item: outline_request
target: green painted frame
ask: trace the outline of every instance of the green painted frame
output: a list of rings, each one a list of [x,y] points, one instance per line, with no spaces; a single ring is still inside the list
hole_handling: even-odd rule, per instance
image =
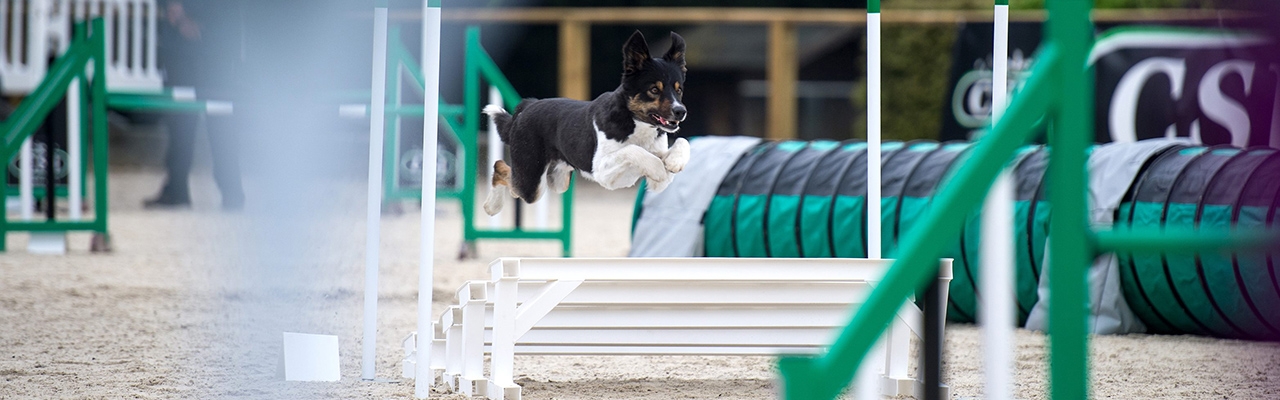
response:
[[[569,189],[562,194],[562,227],[556,230],[502,229],[482,229],[475,226],[475,209],[478,150],[478,138],[480,130],[482,79],[497,88],[507,109],[514,110],[522,99],[481,45],[479,26],[469,26],[466,31],[464,49],[464,97],[462,105],[448,104],[441,99],[439,105],[440,117],[452,139],[458,142],[463,150],[461,166],[462,186],[455,190],[437,190],[437,198],[447,198],[459,200],[461,204],[464,229],[464,242],[468,249],[473,249],[476,240],[483,239],[550,240],[560,241],[563,256],[571,256],[572,236],[572,212],[574,185],[571,180]],[[404,77],[406,73],[414,84],[409,86],[421,93],[425,81],[421,70],[415,58],[399,39],[399,27],[389,29],[387,74],[388,78],[386,115],[388,119],[384,133],[383,201],[421,199],[421,189],[399,187],[398,166],[399,154],[397,131],[402,116],[422,116],[424,112],[422,105],[402,104],[400,100]]]
[[[94,71],[105,71],[105,31],[102,18],[96,18],[89,23],[76,23],[72,40],[66,52],[55,60],[42,81],[31,94],[22,101],[10,118],[0,124],[0,152],[7,161],[17,153],[22,142],[33,134],[55,105],[64,97],[69,86],[75,78],[80,78],[81,92],[87,95],[81,97],[81,112],[90,114],[86,121],[91,122],[82,127],[81,136],[85,134],[83,130],[88,128],[93,150],[94,211],[92,220],[60,222],[56,221],[9,221],[6,213],[0,213],[0,251],[7,250],[7,233],[17,231],[42,232],[77,231],[92,231],[106,239],[107,235],[108,165],[108,143],[106,113],[108,99],[105,74],[98,74],[91,80],[86,68],[91,65]]]
[[[958,236],[966,215],[980,205],[998,172],[1009,162],[1019,146],[1029,141],[1035,130],[1031,129],[1042,115],[1049,115],[1053,156],[1048,167],[1049,199],[1054,206],[1050,227],[1050,290],[1054,297],[1050,307],[1050,394],[1053,399],[1088,399],[1087,286],[1086,271],[1091,260],[1103,252],[1172,250],[1261,248],[1277,239],[1275,232],[1248,232],[1225,230],[1132,229],[1126,226],[1100,232],[1091,231],[1087,218],[1087,148],[1093,139],[1093,72],[1083,67],[1094,39],[1090,18],[1091,0],[1053,0],[1048,2],[1048,31],[1032,78],[1015,98],[1001,121],[978,140],[957,171],[945,180],[933,207],[922,218],[920,225],[904,233],[900,255],[824,356],[813,357],[791,356],[778,360],[784,395],[786,399],[834,399],[847,387],[860,363],[901,305],[935,276],[945,238]]]
[[[388,105],[385,109],[388,121],[385,125],[384,136],[383,189],[383,202],[401,200],[421,200],[421,188],[405,188],[399,186],[399,171],[397,167],[400,153],[398,134],[400,123],[400,117],[413,116],[420,117],[424,116],[424,107],[419,104],[401,104],[401,93],[406,73],[412,81],[411,88],[415,89],[419,95],[423,94],[425,79],[416,59],[400,40],[400,27],[393,27],[389,29],[387,56],[387,86],[386,90]],[[446,104],[442,99],[439,103],[440,120],[445,123],[445,132],[457,143],[463,143],[459,134],[462,130],[460,119],[464,112],[462,106]],[[459,200],[463,198],[464,189],[442,190],[438,186],[436,198],[450,198]],[[462,181],[466,180],[464,175]]]
[[[464,74],[464,110],[463,139],[466,151],[464,160],[478,160],[477,142],[481,109],[482,77],[498,89],[508,110],[514,110],[520,101],[520,97],[481,45],[479,26],[469,26],[466,31]],[[462,201],[464,218],[464,236],[469,247],[478,239],[534,239],[557,240],[562,243],[562,255],[566,257],[571,256],[572,232],[572,217],[574,185],[572,178],[568,188],[562,195],[562,224],[560,230],[528,230],[521,228],[496,230],[476,228],[474,222],[475,201]],[[475,187],[475,179],[466,179],[464,187],[465,199],[474,199]],[[464,165],[464,176],[471,177],[476,176],[476,163],[467,161]]]

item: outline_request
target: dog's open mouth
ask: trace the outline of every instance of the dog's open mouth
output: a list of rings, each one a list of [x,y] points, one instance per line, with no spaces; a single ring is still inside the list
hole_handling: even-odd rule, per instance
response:
[[[660,116],[656,114],[649,114],[650,118],[657,122],[659,126],[665,128],[670,129],[674,129],[678,127],[679,121],[669,120]]]

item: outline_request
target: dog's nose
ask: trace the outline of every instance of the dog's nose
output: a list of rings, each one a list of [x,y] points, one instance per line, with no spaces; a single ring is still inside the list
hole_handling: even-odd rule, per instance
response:
[[[680,121],[684,120],[687,114],[686,108],[681,105],[677,105],[673,108],[674,120]]]

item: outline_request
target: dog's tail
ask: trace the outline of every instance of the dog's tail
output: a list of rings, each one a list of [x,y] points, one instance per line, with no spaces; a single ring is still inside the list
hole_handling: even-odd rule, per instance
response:
[[[513,122],[514,118],[511,114],[507,113],[504,109],[497,105],[490,104],[484,107],[482,111],[483,113],[488,115],[495,123],[500,139],[505,143],[510,143],[509,139],[510,135],[510,129]]]

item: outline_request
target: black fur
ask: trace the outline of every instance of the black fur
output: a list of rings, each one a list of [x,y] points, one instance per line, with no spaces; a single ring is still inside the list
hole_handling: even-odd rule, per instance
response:
[[[517,106],[514,115],[501,111],[488,113],[494,120],[501,140],[510,147],[511,185],[515,195],[529,202],[534,201],[541,178],[555,160],[564,161],[575,169],[590,173],[597,143],[593,121],[609,140],[624,142],[636,130],[636,120],[667,128],[658,130],[661,141],[672,139],[666,133],[675,131],[687,112],[679,102],[682,97],[685,74],[685,42],[678,34],[671,33],[672,46],[662,58],[653,59],[642,34],[636,30],[623,48],[623,72],[621,85],[613,91],[604,93],[591,102],[563,98],[541,99],[526,99]]]

